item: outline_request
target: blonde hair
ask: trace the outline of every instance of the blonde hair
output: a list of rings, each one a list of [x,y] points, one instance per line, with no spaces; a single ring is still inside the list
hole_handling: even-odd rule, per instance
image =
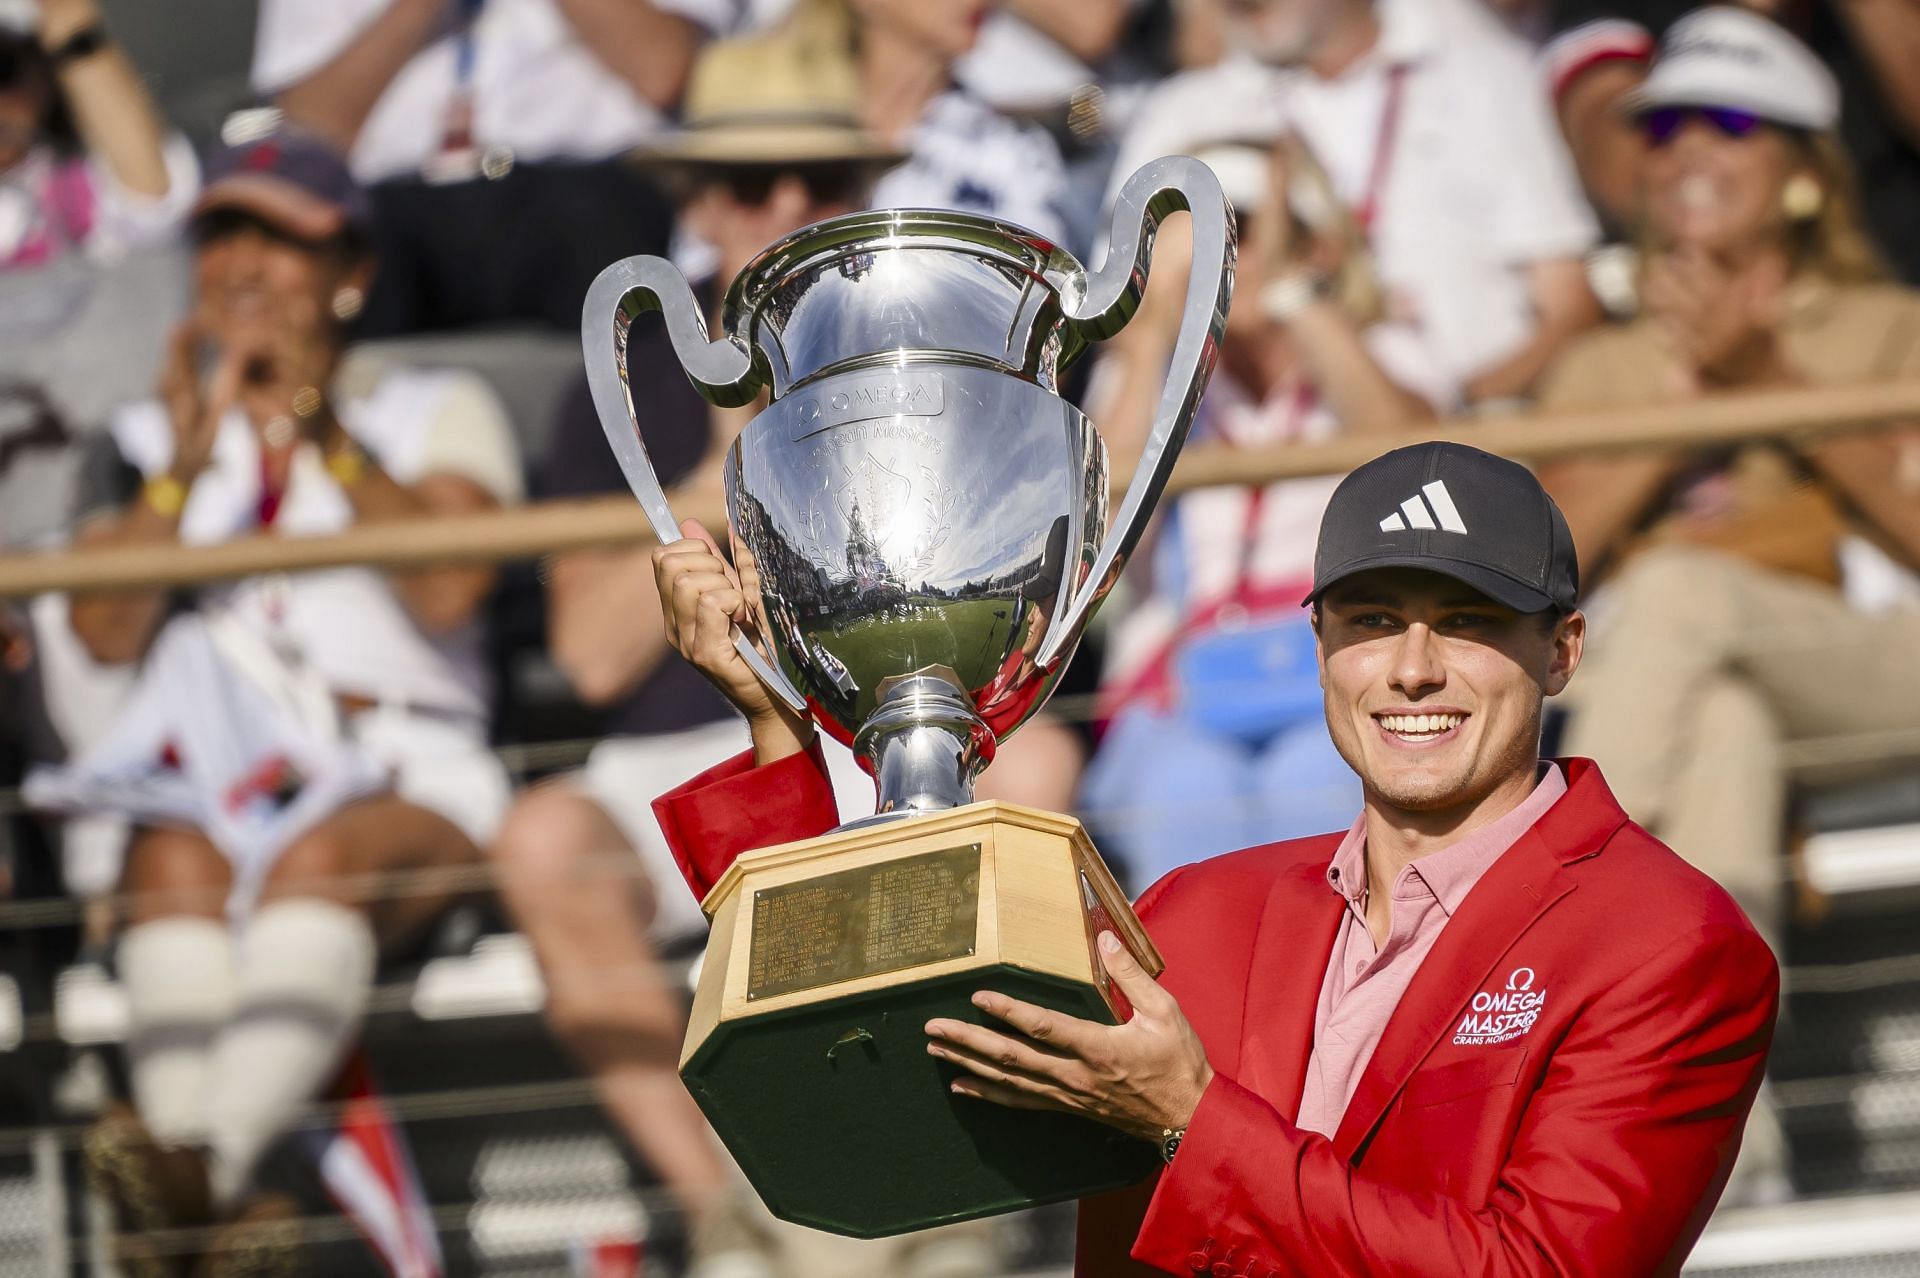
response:
[[[1287,171],[1288,207],[1263,210],[1263,214],[1288,216],[1296,222],[1296,233],[1337,244],[1340,256],[1328,279],[1328,294],[1358,327],[1365,328],[1385,317],[1385,296],[1366,231],[1338,195],[1325,168],[1304,141],[1292,133],[1281,141]],[[1322,210],[1323,223],[1315,226],[1299,214],[1301,204]]]
[[[1813,217],[1790,223],[1789,232],[1795,267],[1812,272],[1833,283],[1867,283],[1884,279],[1890,274],[1860,215],[1858,186],[1850,158],[1838,138],[1829,132],[1791,138],[1790,144],[1800,152],[1824,195],[1819,210]]]

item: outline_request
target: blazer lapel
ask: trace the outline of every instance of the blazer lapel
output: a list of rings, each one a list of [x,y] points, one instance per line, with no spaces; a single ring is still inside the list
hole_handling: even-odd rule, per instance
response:
[[[1549,907],[1575,887],[1566,876],[1542,884],[1540,872],[1558,868],[1538,845],[1538,836],[1528,830],[1487,872],[1459,907],[1407,987],[1366,1067],[1332,1142],[1344,1159],[1351,1159],[1436,1042],[1453,1024],[1500,958]]]
[[[1247,983],[1238,1073],[1229,1073],[1242,1085],[1265,1099],[1290,1121],[1296,1117],[1313,1044],[1317,1004],[1337,928],[1345,912],[1344,903],[1324,879],[1324,864],[1302,865],[1281,876],[1270,891],[1253,949]]]
[[[1590,763],[1584,760],[1563,760],[1570,790],[1489,869],[1448,923],[1399,1002],[1345,1112],[1333,1144],[1342,1157],[1350,1161],[1367,1140],[1406,1081],[1456,1019],[1504,955],[1536,920],[1577,886],[1565,866],[1598,852],[1627,819]]]

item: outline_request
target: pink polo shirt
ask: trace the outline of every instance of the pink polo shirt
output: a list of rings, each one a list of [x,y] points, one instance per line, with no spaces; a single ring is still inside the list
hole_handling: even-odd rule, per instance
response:
[[[1393,884],[1390,929],[1385,945],[1376,950],[1366,919],[1367,891],[1365,817],[1358,818],[1336,852],[1327,872],[1328,884],[1349,903],[1345,925],[1337,930],[1317,1003],[1314,1038],[1296,1126],[1332,1138],[1393,1012],[1447,922],[1486,870],[1567,791],[1565,779],[1557,765],[1549,763],[1533,792],[1511,812],[1403,868]]]

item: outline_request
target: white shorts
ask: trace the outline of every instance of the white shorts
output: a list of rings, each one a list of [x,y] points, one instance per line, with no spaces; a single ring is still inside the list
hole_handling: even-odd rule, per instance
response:
[[[741,751],[748,743],[743,723],[731,718],[683,731],[659,735],[611,737],[596,746],[573,779],[582,792],[599,804],[635,849],[656,891],[658,903],[651,933],[658,942],[706,933],[706,922],[672,855],[650,805],[655,798]],[[823,737],[822,744],[842,820],[871,814],[877,804],[873,783],[847,748]]]
[[[380,706],[355,716],[344,735],[337,732],[332,693],[217,617],[189,614],[174,618],[158,635],[135,681],[88,746],[62,767],[36,769],[27,779],[26,796],[36,807],[65,814],[116,814],[123,820],[100,828],[118,836],[128,823],[182,826],[203,831],[234,867],[229,912],[244,915],[289,842],[344,805],[386,790],[446,816],[478,844],[493,839],[511,797],[506,774],[488,747],[480,716],[451,716]],[[291,767],[301,783],[289,800],[261,793],[267,767]],[[90,865],[96,885],[107,865]]]
[[[376,706],[353,715],[345,736],[357,749],[391,776],[391,792],[407,802],[444,817],[483,850],[495,836],[513,797],[508,774],[486,741],[485,724],[481,720],[413,712],[403,708]],[[276,847],[272,851],[235,864],[235,890],[229,902],[229,914],[237,917],[249,912],[262,884],[285,849]]]
[[[394,776],[394,792],[407,801],[445,817],[482,848],[493,841],[512,799],[512,788],[507,772],[487,742],[484,722],[423,714],[378,705],[354,716],[348,736]]]

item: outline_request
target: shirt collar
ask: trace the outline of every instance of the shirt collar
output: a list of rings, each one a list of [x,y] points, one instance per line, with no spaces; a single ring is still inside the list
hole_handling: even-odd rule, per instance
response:
[[[1567,792],[1566,778],[1557,764],[1545,762],[1540,780],[1525,800],[1500,818],[1415,861],[1402,872],[1417,874],[1450,918],[1486,871]],[[1331,889],[1350,903],[1357,903],[1367,888],[1365,817],[1363,813],[1345,835],[1328,868],[1327,880]]]
[[[1437,50],[1440,36],[1437,8],[1430,0],[1377,0],[1376,11],[1382,33],[1372,55],[1390,66],[1417,62]]]
[[[1335,893],[1351,903],[1357,903],[1366,891],[1367,883],[1365,864],[1365,816],[1364,811],[1354,822],[1337,849],[1327,871],[1327,881]]]

